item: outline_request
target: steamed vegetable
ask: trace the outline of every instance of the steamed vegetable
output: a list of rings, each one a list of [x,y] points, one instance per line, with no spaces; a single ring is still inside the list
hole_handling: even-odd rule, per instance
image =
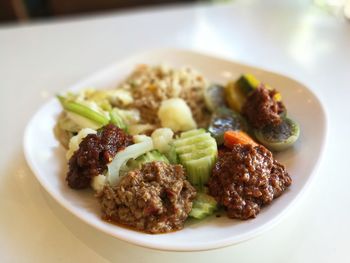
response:
[[[256,79],[254,75],[250,74],[244,74],[238,79],[236,83],[237,85],[243,93],[247,95],[256,89],[261,83],[260,81]]]
[[[171,128],[174,132],[179,131],[185,131],[193,129],[197,127],[197,125],[192,116],[191,110],[184,100],[179,98],[173,98],[171,99],[165,100],[162,102],[158,111],[158,116],[161,122],[162,127],[166,127]]]
[[[154,131],[153,132],[151,136],[153,141],[154,147],[154,148],[158,150],[162,153],[168,152],[169,151],[171,147],[170,144],[173,140],[173,138],[174,132],[169,128],[159,128]]]
[[[280,125],[274,126],[267,126],[259,130],[254,131],[257,140],[269,149],[275,151],[282,151],[292,146],[296,142],[299,137],[300,131],[299,125],[294,121],[288,118],[285,118]]]
[[[205,90],[204,97],[207,108],[212,112],[216,111],[218,108],[227,106],[226,105],[224,91],[224,87],[220,85],[214,84],[210,86]]]
[[[212,168],[215,163],[217,156],[217,145],[215,139],[210,136],[210,134],[203,129],[197,129],[181,133],[180,137],[175,140],[174,144],[177,155],[178,154],[180,163],[184,166],[187,172],[188,179],[191,183],[193,185],[201,189],[207,182],[210,176]]]
[[[141,155],[153,149],[153,143],[151,138],[147,136],[143,135],[136,135],[138,136],[134,136],[134,142],[136,143],[127,147],[122,151],[118,152],[115,156],[112,162],[108,164],[107,178],[108,182],[112,185],[114,185],[118,182],[121,168],[126,164],[128,160],[133,159],[135,159]]]
[[[121,129],[124,129],[122,130],[127,131],[127,127],[124,121],[119,113],[117,108],[115,108],[110,111],[110,122],[115,125]]]
[[[204,193],[197,193],[196,197],[193,202],[192,209],[189,215],[190,217],[198,219],[202,219],[214,213],[215,210],[217,210],[217,203],[214,197]]]
[[[126,110],[126,109],[113,108],[113,111],[117,113],[121,118],[125,124],[127,126],[139,123],[140,121],[140,114],[138,110],[136,109],[130,109]]]
[[[63,111],[59,116],[57,120],[57,125],[58,125],[60,129],[74,133],[80,132],[79,131],[83,128],[80,126],[76,123],[70,118],[68,116],[67,112],[65,112]]]
[[[169,160],[162,154],[158,151],[157,150],[153,150],[148,152],[134,159],[129,160],[123,169],[123,173],[136,169],[140,169],[143,164],[155,161],[165,162],[165,163],[169,164]]]
[[[165,152],[164,154],[167,158],[171,164],[178,164],[179,162],[179,158],[177,152],[176,154],[176,149],[174,144],[172,143],[171,142],[169,151]]]
[[[227,108],[219,108],[212,116],[210,124],[208,128],[208,130],[211,134],[216,140],[219,146],[223,143],[224,139],[224,133],[229,130],[245,130],[247,129],[247,125],[245,120],[237,113]]]
[[[97,123],[91,120],[73,112],[66,112],[67,118],[68,118],[75,124],[79,127],[79,130],[83,128],[90,128],[96,130],[97,130],[103,126],[103,125]]]
[[[104,186],[106,183],[106,176],[104,174],[100,174],[98,175],[93,177],[91,181],[91,185],[92,189],[93,189],[97,192],[98,192],[102,191]]]
[[[114,106],[120,107],[124,107],[129,105],[134,101],[130,92],[122,89],[97,90],[89,88],[84,90],[79,93],[80,98],[87,100],[96,102],[99,106],[107,110],[109,110]]]
[[[254,76],[255,75],[249,74],[244,74],[236,81],[230,81],[225,87],[225,92],[226,100],[229,106],[235,111],[240,112],[242,107],[246,101],[246,97],[258,87],[263,83]],[[282,97],[280,93],[276,92],[273,97],[276,102],[282,101]],[[263,85],[269,90],[274,89],[268,85]]]
[[[244,104],[246,99],[246,95],[234,81],[230,81],[225,87],[225,96],[227,103],[231,109],[232,109],[237,112],[241,112],[241,109]]]
[[[62,96],[57,96],[61,104],[66,111],[71,112],[87,119],[101,126],[101,127],[109,123],[109,119],[107,116],[96,110],[92,109],[92,107],[89,107],[81,103],[76,102],[74,101],[70,101],[65,98]]]
[[[244,144],[250,144],[254,146],[258,145],[249,135],[242,131],[228,131],[224,133],[224,145],[229,148],[231,148],[235,145],[240,144],[246,145]]]

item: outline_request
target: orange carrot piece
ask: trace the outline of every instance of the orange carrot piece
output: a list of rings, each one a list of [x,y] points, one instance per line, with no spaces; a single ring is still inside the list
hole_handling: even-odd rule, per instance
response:
[[[224,145],[227,147],[232,148],[234,145],[239,144],[250,144],[254,146],[256,146],[258,145],[249,135],[242,131],[235,131],[229,130],[231,131],[226,131],[224,134]]]

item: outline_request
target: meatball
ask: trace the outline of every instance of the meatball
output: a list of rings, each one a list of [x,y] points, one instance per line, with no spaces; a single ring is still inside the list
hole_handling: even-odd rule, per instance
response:
[[[266,125],[270,125],[274,126],[279,125],[282,121],[280,114],[286,110],[284,105],[281,101],[277,101],[273,98],[276,93],[276,90],[269,90],[263,85],[261,85],[250,94],[249,94],[242,108],[242,114],[248,121],[253,127],[259,129],[265,127]]]
[[[229,218],[246,219],[256,217],[259,212],[261,207],[272,202],[273,199],[281,195],[286,188],[290,186],[292,181],[290,177],[283,166],[273,158],[272,153],[262,146],[242,145],[235,145],[232,150],[220,150],[218,160],[213,169],[212,176],[208,182],[209,188],[209,193],[214,196],[218,203],[224,206],[227,210],[227,214]]]
[[[192,208],[192,201],[197,193],[194,188],[185,178],[184,168],[180,165],[167,164],[163,162],[151,162],[145,164],[139,169],[128,172],[128,174],[121,178],[116,186],[105,185],[104,189],[97,195],[101,206],[103,218],[150,233],[161,233],[175,230],[182,229],[187,218]]]
[[[90,134],[84,138],[80,144],[78,149],[69,160],[69,170],[67,174],[66,180],[69,186],[74,189],[83,189],[89,187],[92,177],[102,173],[107,168],[107,164],[112,161],[117,152],[132,144],[132,137],[128,135],[122,130],[111,124],[109,124],[101,129],[97,134]]]

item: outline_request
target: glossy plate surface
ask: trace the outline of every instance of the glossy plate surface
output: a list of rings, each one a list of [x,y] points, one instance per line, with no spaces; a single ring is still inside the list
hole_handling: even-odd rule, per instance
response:
[[[259,234],[275,225],[300,196],[315,174],[314,171],[321,157],[325,143],[327,127],[325,112],[320,102],[312,92],[297,81],[281,75],[227,60],[189,51],[171,49],[154,51],[137,55],[113,65],[89,77],[73,86],[70,90],[76,90],[88,87],[105,88],[113,88],[129,74],[137,64],[157,64],[161,63],[176,67],[188,65],[200,71],[210,82],[225,83],[230,79],[236,79],[243,73],[252,73],[264,82],[276,88],[281,92],[290,117],[297,121],[301,127],[301,135],[299,140],[293,148],[279,154],[275,157],[286,166],[293,180],[293,185],[279,198],[273,201],[272,205],[265,207],[255,219],[243,221],[229,219],[223,216],[219,218],[213,216],[202,221],[188,221],[183,230],[167,234],[152,235],[134,231],[111,224],[101,220],[99,206],[91,191],[74,191],[67,187],[64,180],[67,167],[65,159],[65,152],[55,139],[52,130],[61,108],[57,100],[53,98],[39,109],[27,125],[24,138],[24,150],[27,161],[38,180],[50,195],[65,208],[88,224],[106,233],[131,243],[146,247],[163,250],[187,251],[206,250],[226,246],[246,240]]]

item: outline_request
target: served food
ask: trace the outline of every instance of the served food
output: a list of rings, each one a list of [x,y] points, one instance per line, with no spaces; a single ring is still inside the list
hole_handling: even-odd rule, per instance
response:
[[[100,205],[103,219],[149,233],[162,233],[182,229],[187,219],[191,217],[199,220],[211,215],[220,209],[224,209],[229,217],[243,220],[256,217],[262,207],[268,205],[291,185],[292,181],[284,166],[274,159],[272,151],[280,151],[292,146],[299,136],[300,130],[298,124],[289,117],[280,93],[249,74],[242,75],[238,80],[231,81],[224,86],[217,84],[211,84],[196,70],[189,68],[175,69],[163,66],[141,65],[115,89],[105,90],[86,89],[78,93],[69,93],[57,96],[64,110],[59,116],[54,130],[56,137],[67,150],[66,156],[69,168],[66,178],[68,186],[73,189],[93,188]]]

